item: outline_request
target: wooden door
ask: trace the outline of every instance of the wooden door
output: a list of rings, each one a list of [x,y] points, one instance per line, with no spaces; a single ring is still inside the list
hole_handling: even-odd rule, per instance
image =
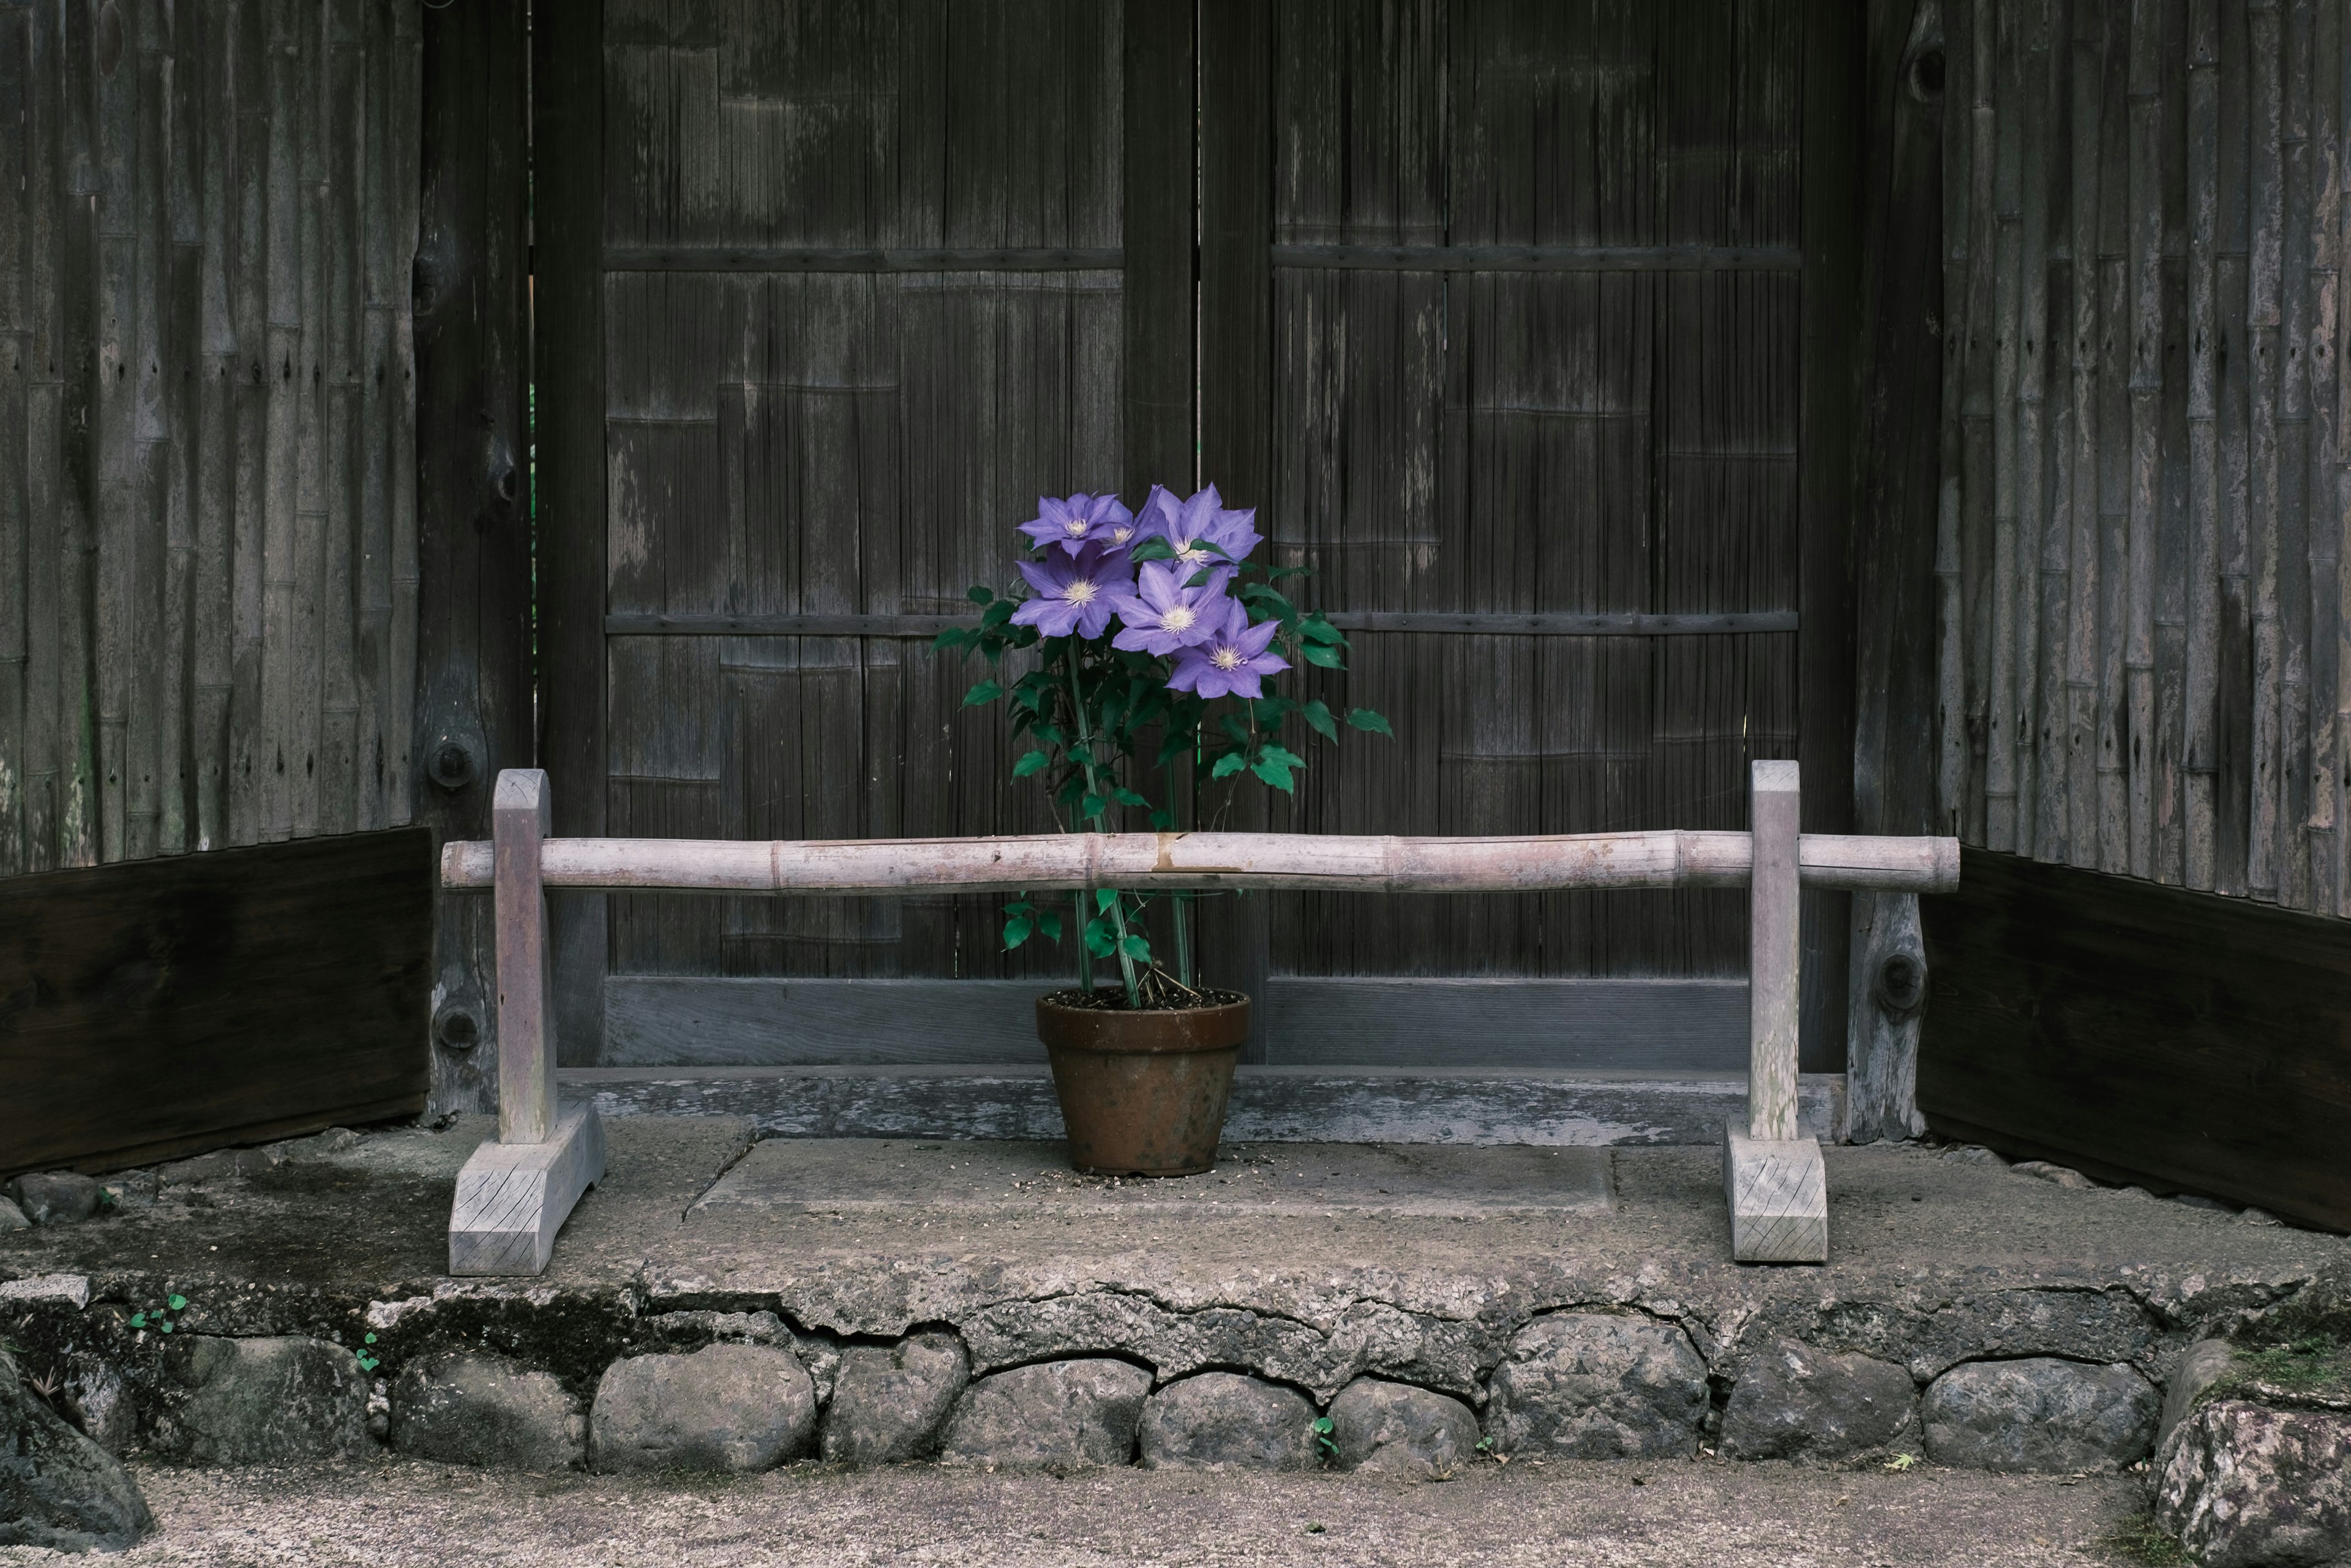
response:
[[[816,838],[1031,831],[1049,826],[989,716],[960,706],[975,671],[929,649],[972,582],[1006,580],[1008,540],[1040,493],[1209,478],[1259,512],[1279,553],[1318,570],[1313,597],[1357,632],[1356,671],[1326,695],[1388,712],[1397,742],[1353,737],[1272,820],[1330,831],[1501,832],[1743,825],[1746,760],[1798,750],[1801,0],[1677,0],[1668,7],[1489,0],[1339,0],[1109,5],[1092,0],[854,0],[739,8],[713,0],[604,0],[601,49],[556,37],[540,80],[597,94],[596,264],[541,262],[542,297],[594,302],[601,388],[594,429],[548,384],[551,573],[548,746],[563,791],[596,792],[562,830],[652,836]],[[1262,1061],[1726,1069],[1744,1062],[1743,906],[1735,894],[1431,900],[1261,898],[1215,913],[1208,949],[1267,998]],[[1034,1060],[1027,999],[1068,967],[1051,951],[1000,952],[994,898],[731,900],[627,896],[574,925],[567,991],[601,969],[600,1015],[573,1030],[567,1060],[617,1065]],[[542,183],[586,204],[541,111]]]

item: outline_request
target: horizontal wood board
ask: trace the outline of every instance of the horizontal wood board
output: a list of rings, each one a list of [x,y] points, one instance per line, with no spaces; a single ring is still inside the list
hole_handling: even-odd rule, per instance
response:
[[[0,1173],[68,1166],[103,1171],[171,1155],[422,1111],[427,1089],[434,869],[430,832],[413,828],[0,880]]]
[[[2351,1113],[2351,930],[2332,920],[1973,849],[1967,851],[1958,894],[1920,900],[1929,977],[1917,1066],[1917,1105],[1932,1128],[2119,1178],[2221,1196],[2334,1229],[2351,1229],[2351,1173],[2342,1159],[2342,1130]]]
[[[245,5],[0,5],[0,875],[382,827],[409,821],[418,576],[409,298],[417,245],[421,12],[413,4],[248,0]]]
[[[1262,1026],[1269,1063],[1286,1067],[1325,1064],[1565,1069],[1630,1064],[1660,1071],[1745,1070],[1748,998],[1745,982],[1705,980],[1416,980],[1274,977],[1268,985]],[[605,982],[605,1066],[1043,1062],[1035,1028],[1034,999],[1046,987],[1038,981],[885,979],[673,978],[616,976]]]
[[[1347,1071],[1243,1065],[1238,1071],[1225,1126],[1228,1142],[1335,1142],[1559,1145],[1719,1145],[1726,1118],[1745,1115],[1745,1072]],[[738,1115],[752,1118],[761,1137],[971,1139],[1056,1139],[1064,1132],[1050,1078],[1042,1066],[663,1070],[629,1068],[565,1070],[559,1076],[565,1097],[591,1100],[601,1115]],[[1802,1135],[1835,1142],[1844,1124],[1844,1080],[1838,1074],[1802,1074],[1797,1085]]]
[[[1938,807],[1943,829],[1991,850],[2328,915],[2351,913],[2343,823],[2351,681],[2343,644],[2351,563],[2341,545],[2351,504],[2342,273],[2351,208],[2343,199],[2346,126],[2345,8],[2330,0],[2171,0],[2166,4],[1955,0],[1943,137],[1945,379],[1941,527]]]

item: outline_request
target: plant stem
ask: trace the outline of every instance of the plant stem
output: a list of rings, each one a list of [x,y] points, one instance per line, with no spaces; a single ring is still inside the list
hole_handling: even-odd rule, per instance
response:
[[[1080,890],[1072,894],[1074,921],[1072,931],[1074,941],[1077,988],[1081,994],[1091,995],[1092,982],[1091,956],[1084,942],[1084,933],[1088,920],[1087,904],[1089,901],[1087,890]]]
[[[1102,819],[1109,800],[1100,787],[1100,771],[1081,682],[1077,639],[1071,636],[1067,642],[1071,692],[1075,722],[1082,747],[1081,758],[1090,794],[1105,804],[1087,817],[1094,831],[1103,831]],[[1122,895],[1114,891],[1110,911],[1117,938],[1115,949],[1129,1009],[1139,1009],[1140,1001],[1137,978],[1133,959],[1124,946],[1126,930]],[[1083,950],[1083,925],[1080,929],[1080,947]]]

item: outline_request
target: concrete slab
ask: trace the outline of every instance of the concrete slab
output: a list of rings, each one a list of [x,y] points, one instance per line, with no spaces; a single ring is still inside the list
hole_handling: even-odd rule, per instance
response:
[[[1610,1151],[1587,1147],[1477,1147],[1346,1144],[1228,1145],[1211,1172],[1183,1177],[1103,1177],[1070,1170],[1061,1144],[1036,1141],[772,1140],[758,1144],[692,1207],[716,1223],[729,1210],[819,1215],[849,1213],[1048,1218],[1071,1216],[1250,1217],[1408,1217],[1426,1218],[1604,1213],[1613,1204]]]

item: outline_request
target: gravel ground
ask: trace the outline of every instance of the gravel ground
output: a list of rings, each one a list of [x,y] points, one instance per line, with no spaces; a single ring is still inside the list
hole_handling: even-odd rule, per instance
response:
[[[549,1568],[780,1564],[814,1568],[896,1564],[1177,1564],[1247,1568],[1291,1563],[1665,1568],[1782,1568],[2129,1564],[2141,1490],[2139,1479],[2005,1477],[1921,1467],[1906,1473],[1813,1471],[1774,1463],[1483,1464],[1448,1484],[1416,1486],[1341,1475],[1220,1476],[1124,1470],[1057,1477],[959,1473],[921,1467],[851,1473],[805,1466],[729,1481],[497,1475],[391,1458],[305,1469],[136,1468],[162,1531],[117,1561],[131,1565],[402,1565],[510,1563]],[[0,1565],[61,1563],[49,1552],[0,1546]]]

